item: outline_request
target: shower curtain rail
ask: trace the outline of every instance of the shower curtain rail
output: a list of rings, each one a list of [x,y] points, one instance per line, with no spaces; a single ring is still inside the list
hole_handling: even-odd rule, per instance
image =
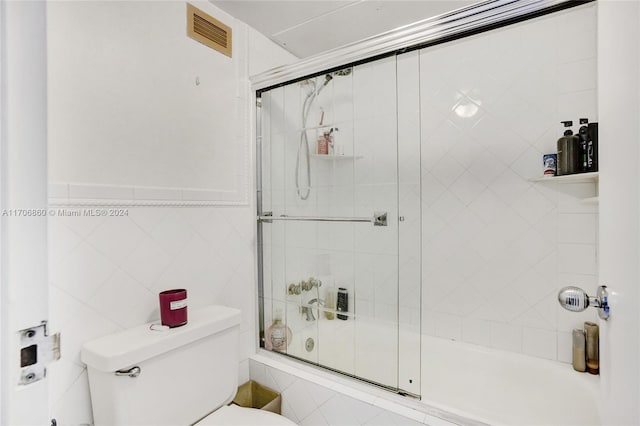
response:
[[[387,212],[374,212],[373,217],[332,217],[310,216],[294,216],[282,215],[274,217],[271,212],[266,212],[257,218],[259,222],[270,223],[273,221],[299,221],[322,222],[348,222],[352,223],[357,222],[366,222],[371,223],[375,226],[387,226]]]

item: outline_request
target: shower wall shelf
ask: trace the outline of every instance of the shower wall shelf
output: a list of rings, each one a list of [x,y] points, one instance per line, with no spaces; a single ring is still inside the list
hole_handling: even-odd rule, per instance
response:
[[[580,173],[568,175],[556,176],[546,176],[530,179],[531,182],[540,183],[551,183],[551,182],[564,184],[577,183],[594,183],[596,186],[596,195],[598,192],[599,176],[599,172],[590,172],[586,173]],[[599,202],[599,197],[597,196],[585,198],[581,201],[586,204],[597,205]]]
[[[322,160],[342,161],[347,160],[362,159],[363,157],[364,156],[342,155],[337,155],[315,154],[311,154],[311,157],[314,158]]]
[[[587,183],[591,182],[598,183],[599,179],[599,172],[591,172],[587,173],[580,173],[568,175],[556,176],[546,176],[530,179],[531,182],[547,182],[570,183]]]
[[[322,124],[323,125],[309,126],[302,128],[300,128],[296,131],[303,131],[320,130],[329,131],[329,129],[333,128],[337,131],[339,131],[337,126],[332,125]]]
[[[599,203],[599,197],[597,196],[593,197],[591,197],[583,199],[581,203],[593,205],[598,205]]]

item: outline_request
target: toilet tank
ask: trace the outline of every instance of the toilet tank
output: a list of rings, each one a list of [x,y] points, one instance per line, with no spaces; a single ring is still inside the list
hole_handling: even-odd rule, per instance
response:
[[[81,359],[87,365],[95,426],[144,425],[190,425],[233,399],[238,385],[239,337],[240,310],[221,306],[211,306],[189,313],[188,323],[180,327],[158,331],[151,329],[151,324],[143,325],[85,343],[82,348]],[[139,366],[140,374],[136,377],[115,374],[129,369]]]

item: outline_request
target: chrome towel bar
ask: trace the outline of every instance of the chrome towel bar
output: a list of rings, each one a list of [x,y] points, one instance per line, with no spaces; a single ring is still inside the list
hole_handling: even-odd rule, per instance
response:
[[[371,223],[375,226],[387,226],[387,212],[374,212],[373,217],[332,217],[310,216],[287,216],[289,215],[272,216],[272,212],[266,212],[262,215],[257,217],[257,221],[264,223],[272,223],[272,221],[299,221],[322,222],[366,222]]]

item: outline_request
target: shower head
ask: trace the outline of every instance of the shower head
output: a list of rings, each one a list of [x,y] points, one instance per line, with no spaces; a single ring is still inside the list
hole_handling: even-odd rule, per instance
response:
[[[333,78],[334,77],[330,74],[326,74],[325,77],[325,79],[321,86],[318,89],[316,93],[317,96],[321,91]]]

